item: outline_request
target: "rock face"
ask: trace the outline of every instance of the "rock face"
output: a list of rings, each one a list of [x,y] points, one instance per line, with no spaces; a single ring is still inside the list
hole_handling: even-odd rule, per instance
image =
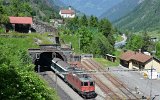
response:
[[[38,33],[52,32],[54,32],[54,34],[57,30],[54,26],[50,25],[48,25],[48,24],[37,20],[33,20],[33,24],[30,26],[34,29],[36,29],[34,30]]]

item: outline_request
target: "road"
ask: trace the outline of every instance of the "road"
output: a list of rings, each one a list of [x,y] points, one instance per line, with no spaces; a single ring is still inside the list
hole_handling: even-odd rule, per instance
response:
[[[127,38],[125,34],[122,35],[123,40],[119,42],[116,42],[115,44],[115,48],[117,48],[125,45],[126,43]]]

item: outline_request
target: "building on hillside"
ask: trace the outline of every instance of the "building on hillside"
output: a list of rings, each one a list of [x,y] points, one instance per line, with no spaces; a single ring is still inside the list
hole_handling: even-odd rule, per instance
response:
[[[60,10],[60,12],[59,13],[62,18],[74,18],[75,16],[75,11],[70,8],[72,7],[67,8],[69,9],[64,9]]]
[[[160,73],[160,61],[154,57],[153,57],[149,55],[144,54],[140,52],[128,51],[124,52],[120,57],[120,63],[121,65],[130,69],[139,69],[141,70],[148,69],[148,70],[152,68],[157,72]]]
[[[32,19],[32,17],[9,17],[9,25],[6,26],[6,30],[9,31],[12,27],[14,30],[14,31],[22,33],[28,33],[30,29],[33,22]]]
[[[116,56],[110,55],[111,54],[106,54],[106,59],[112,62],[115,62],[116,60]]]

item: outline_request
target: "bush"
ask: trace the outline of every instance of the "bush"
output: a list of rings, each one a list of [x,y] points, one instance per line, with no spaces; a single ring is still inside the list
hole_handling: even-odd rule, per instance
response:
[[[34,67],[35,66],[31,64],[31,60],[26,50],[30,47],[34,47],[34,45],[30,39],[28,38],[5,38],[1,37],[0,42],[0,83],[0,98],[4,100],[22,100],[22,99],[26,100],[30,99],[35,100],[55,100],[59,99],[55,91],[48,87],[46,83],[33,71]]]

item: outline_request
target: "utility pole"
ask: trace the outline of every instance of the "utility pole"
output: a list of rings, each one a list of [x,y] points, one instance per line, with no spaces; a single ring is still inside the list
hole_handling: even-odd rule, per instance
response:
[[[80,44],[81,36],[79,34],[79,51],[81,52]]]
[[[57,91],[57,73],[55,71],[55,84],[56,86],[55,87]]]
[[[153,70],[153,66],[154,56],[156,53],[157,52],[156,47],[158,43],[158,41],[155,45],[155,48],[153,49],[155,49],[152,55],[152,60],[151,73],[151,78],[150,82],[151,80],[150,93],[150,99],[153,100],[157,97],[155,96],[159,96],[160,95],[155,95],[152,99],[152,78]],[[155,42],[159,40],[156,38],[151,38],[155,40]]]
[[[150,89],[151,87],[150,92],[150,96],[151,100],[152,100],[152,77],[153,65],[153,58],[152,56],[152,60],[151,73],[151,81],[150,79],[151,83]]]

